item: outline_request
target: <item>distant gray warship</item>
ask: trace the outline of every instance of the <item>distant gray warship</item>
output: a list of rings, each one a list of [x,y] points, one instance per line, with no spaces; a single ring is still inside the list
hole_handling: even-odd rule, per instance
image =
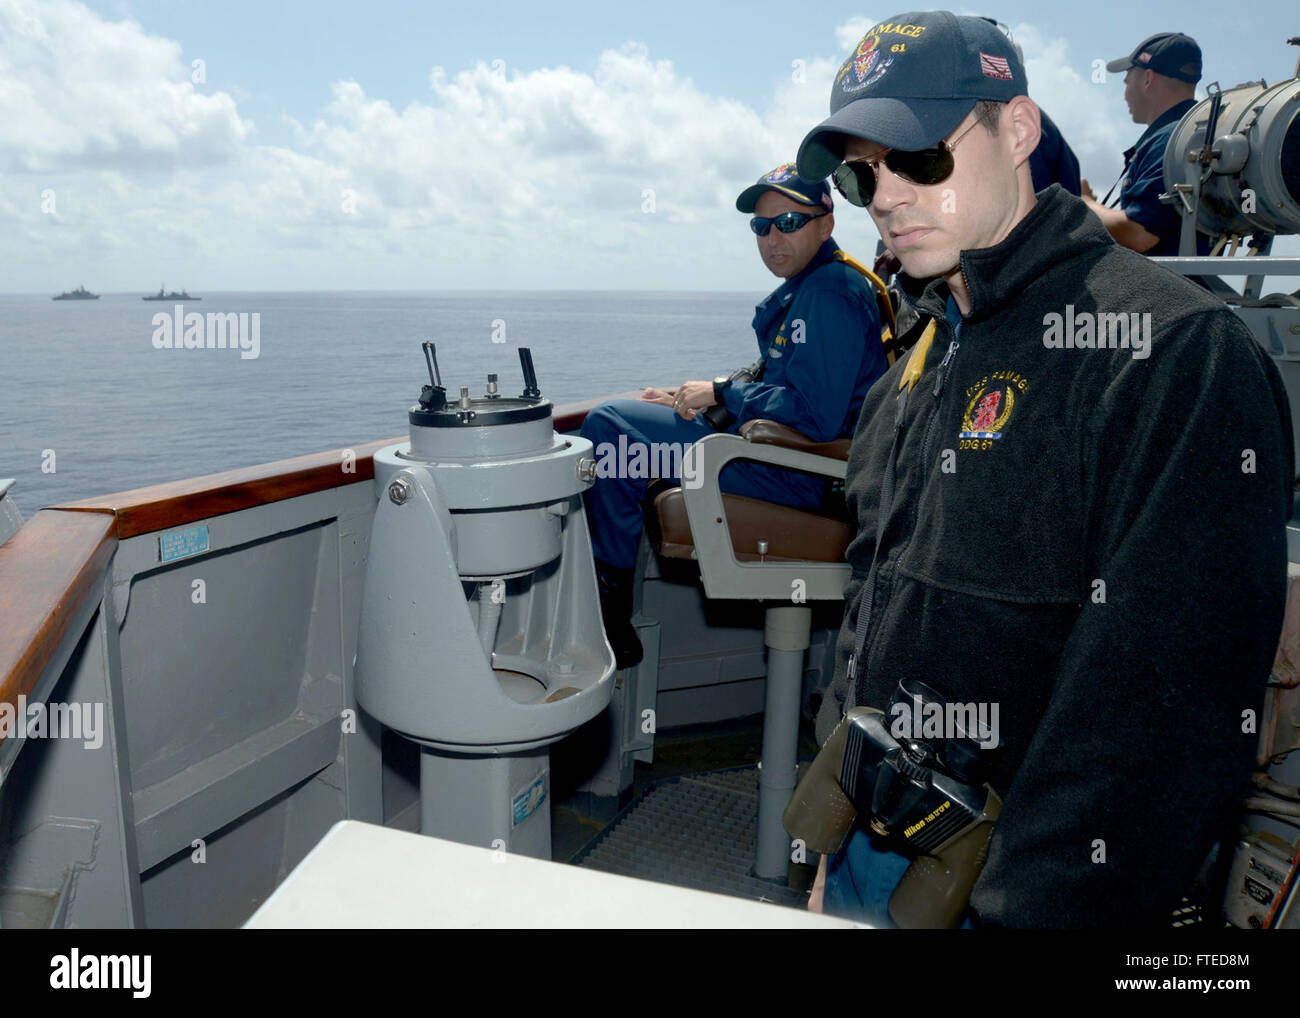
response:
[[[84,286],[80,286],[75,290],[65,292],[52,298],[54,300],[92,300],[99,299],[100,295],[91,293],[84,288]]]
[[[165,293],[161,286],[157,294],[143,297],[142,300],[147,301],[180,300],[180,301],[189,300],[197,301],[203,298],[190,296],[185,290],[178,292]]]

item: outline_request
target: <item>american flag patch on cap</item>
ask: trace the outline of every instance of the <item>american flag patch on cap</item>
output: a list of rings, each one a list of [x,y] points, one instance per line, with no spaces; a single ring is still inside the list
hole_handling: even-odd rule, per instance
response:
[[[980,52],[980,64],[984,76],[1001,80],[1014,80],[1007,60],[1001,57]]]

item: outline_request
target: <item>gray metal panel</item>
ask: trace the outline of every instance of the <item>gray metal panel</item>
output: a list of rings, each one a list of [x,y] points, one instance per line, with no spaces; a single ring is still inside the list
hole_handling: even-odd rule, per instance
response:
[[[318,527],[260,543],[257,547],[224,551],[175,564],[137,577],[130,592],[132,603],[121,636],[133,782],[137,788],[153,785],[288,717],[297,706],[299,681],[303,678],[322,536]],[[205,583],[207,604],[193,603],[194,582]]]
[[[754,716],[762,713],[764,704],[765,679],[761,677],[737,682],[659,691],[657,714],[660,730],[681,725]]]
[[[124,635],[131,634],[129,680],[136,694],[149,693],[143,714],[131,713],[131,725],[141,724],[142,733],[131,749],[138,783],[154,784],[266,728],[279,724],[299,710],[314,715],[352,711],[333,780],[347,814],[377,820],[381,814],[381,762],[377,727],[358,710],[352,688],[360,591],[374,506],[370,482],[364,481],[197,522],[208,529],[210,553],[160,567],[157,534],[122,541],[113,566],[114,589],[140,603],[122,612]],[[198,626],[205,641],[197,652],[190,648],[184,625]],[[207,604],[193,605],[191,581],[206,581]],[[308,697],[323,679],[332,683],[324,699]],[[258,593],[248,598],[237,596],[246,587]],[[215,639],[220,645],[210,654],[206,648]]]
[[[332,763],[338,751],[340,727],[336,716],[323,718],[294,717],[260,731],[242,741],[161,782],[135,792],[136,831],[141,868],[146,870],[182,849],[190,848],[194,839],[202,839]]]
[[[357,706],[354,672],[363,582],[375,505],[369,485],[355,485],[348,489],[354,501],[339,515],[337,533],[339,637],[343,680],[342,695],[344,709],[352,709],[356,730],[344,733],[342,748],[343,785],[346,795],[348,818],[381,824],[384,819],[383,795],[382,726]]]
[[[65,638],[67,666],[45,702],[88,707],[103,723],[94,739],[47,738],[29,741],[0,797],[0,889],[26,888],[48,894],[52,910],[48,920],[54,924],[81,927],[129,927],[140,922],[141,900],[132,834],[133,816],[125,792],[127,771],[119,690],[109,674],[116,669],[117,655],[108,611],[99,611],[91,622]],[[92,610],[99,607],[99,599],[90,599]]]
[[[186,525],[207,527],[210,553],[161,567],[156,533],[122,541],[113,565],[113,589],[133,603],[116,614],[132,637],[129,676],[139,694],[142,674],[154,681],[148,710],[131,714],[131,725],[141,725],[141,743],[154,749],[175,742],[178,723],[204,740],[200,750],[153,759],[150,787],[140,789],[144,913],[152,925],[234,925],[243,920],[333,823],[349,815],[378,819],[381,812],[381,764],[378,733],[358,709],[351,688],[360,590],[374,505],[369,482],[360,482]],[[214,653],[190,653],[170,625],[191,609],[207,616],[229,645]],[[192,604],[192,579],[206,580],[207,604]],[[229,593],[245,589],[262,592],[232,605]],[[267,609],[266,591],[278,592],[278,600]],[[202,852],[188,851],[194,839],[203,839]],[[281,663],[267,669],[268,652]],[[168,661],[177,669],[166,682]]]
[[[213,588],[243,587],[280,592],[274,605],[222,604],[217,626],[233,646],[218,656],[186,653],[182,672],[156,687],[152,724],[200,726],[208,720],[193,700],[254,709],[231,724],[228,713],[207,729],[206,753],[191,753],[184,768],[155,766],[157,780],[140,792],[146,918],[151,925],[235,925],[243,920],[335,821],[348,815],[380,819],[382,786],[379,734],[358,708],[352,690],[357,615],[374,504],[370,482],[360,482],[187,525],[208,527],[210,553],[160,568],[157,534],[123,541],[113,566],[115,589],[133,595],[123,626],[135,634],[136,665],[163,679],[158,647],[138,636],[166,627],[166,612],[185,618],[195,577],[207,582],[207,605],[193,605],[195,612],[214,608]],[[260,673],[229,665],[230,658],[251,660]],[[169,583],[170,597],[138,596]],[[280,667],[264,667],[269,643]],[[150,731],[150,745],[160,746],[163,733]],[[201,852],[189,851],[195,838],[203,841]],[[161,600],[164,619],[154,613]]]
[[[145,874],[143,884],[146,924],[152,928],[229,928],[238,926],[268,897],[285,875],[279,848],[287,841],[294,816],[289,806],[298,797],[324,787],[314,780],[279,796],[228,827],[207,837],[201,852],[182,852]]]
[[[121,877],[128,899],[125,924],[134,927],[143,924],[143,902],[139,860],[136,848],[134,807],[131,798],[130,768],[127,738],[126,706],[122,683],[122,658],[114,592],[110,573],[103,578],[103,602],[98,620],[104,657],[107,696],[106,713],[110,725],[113,771],[112,801],[116,809],[113,819],[116,825],[113,832],[120,845],[123,870]]]

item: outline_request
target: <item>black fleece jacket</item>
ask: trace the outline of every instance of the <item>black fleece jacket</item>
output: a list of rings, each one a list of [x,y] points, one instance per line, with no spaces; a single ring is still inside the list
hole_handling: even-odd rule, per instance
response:
[[[852,682],[846,668],[876,541],[881,483],[893,438],[903,357],[871,390],[863,407],[848,463],[847,500],[859,530],[846,555],[852,568],[832,685],[817,724],[823,742],[847,704],[885,707],[899,678],[920,678],[952,702],[997,704],[1002,747],[991,781],[1005,802],[972,903],[983,924],[1016,926],[1130,926],[1164,923],[1247,788],[1256,738],[1246,712],[1258,714],[1281,626],[1286,590],[1286,531],[1294,473],[1289,410],[1278,372],[1233,313],[1203,290],[1114,242],[1081,202],[1054,185],[1001,245],[961,253],[961,266],[973,303],[947,368],[939,367],[954,339],[943,280],[903,281],[918,313],[932,317],[938,331],[905,410],[892,507],[884,533],[863,659]],[[1082,331],[1088,315],[1149,314],[1150,347],[1100,348]],[[1062,346],[1072,323],[1074,337],[1094,347]]]

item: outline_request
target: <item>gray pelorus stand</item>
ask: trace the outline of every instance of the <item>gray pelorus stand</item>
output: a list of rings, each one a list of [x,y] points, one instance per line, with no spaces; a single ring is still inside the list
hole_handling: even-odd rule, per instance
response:
[[[377,720],[421,745],[421,832],[450,840],[550,859],[549,746],[602,711],[610,700],[615,665],[600,622],[595,574],[581,496],[595,477],[590,441],[553,432],[551,404],[540,396],[528,350],[520,349],[526,387],[520,397],[502,397],[491,374],[485,395],[447,401],[431,343],[423,344],[431,381],[409,413],[411,441],[383,448],[373,456],[378,499],[364,585],[356,668],[357,700]]]

